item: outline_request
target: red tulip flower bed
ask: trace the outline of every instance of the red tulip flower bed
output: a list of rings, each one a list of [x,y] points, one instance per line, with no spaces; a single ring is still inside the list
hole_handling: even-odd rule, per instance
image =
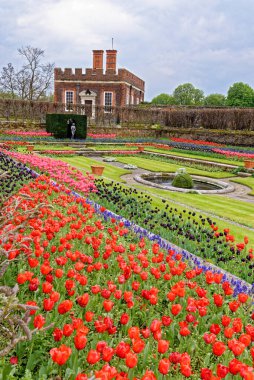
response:
[[[19,300],[24,304],[35,305],[39,309],[31,311],[30,328],[39,331],[32,336],[32,341],[21,342],[12,354],[11,363],[16,366],[15,376],[20,379],[26,368],[31,370],[34,379],[39,379],[39,373],[51,378],[85,380],[93,375],[98,379],[138,379],[147,380],[171,378],[176,379],[254,379],[253,361],[254,357],[254,317],[251,313],[252,301],[248,295],[243,293],[234,298],[232,288],[228,282],[222,282],[222,274],[209,271],[203,274],[201,269],[189,267],[173,250],[165,251],[157,244],[128,230],[122,222],[107,218],[107,210],[101,208],[100,213],[96,213],[93,207],[82,198],[76,198],[65,191],[64,187],[53,186],[47,177],[38,177],[35,181],[25,186],[6,203],[10,209],[20,196],[24,195],[21,205],[13,214],[12,220],[8,220],[0,232],[1,242],[8,257],[11,261],[4,278],[5,283],[10,286],[19,285]],[[35,218],[26,219],[27,211],[39,206],[39,215]],[[16,235],[4,241],[5,230],[13,230]],[[14,241],[19,241],[19,250],[14,247]],[[42,330],[53,323],[53,327],[48,330]],[[10,359],[6,357],[6,367]]]
[[[225,146],[224,144],[214,143],[216,142],[211,142],[203,140],[194,140],[183,138],[170,138],[172,141],[177,142],[187,143],[199,145],[214,146],[221,147]]]

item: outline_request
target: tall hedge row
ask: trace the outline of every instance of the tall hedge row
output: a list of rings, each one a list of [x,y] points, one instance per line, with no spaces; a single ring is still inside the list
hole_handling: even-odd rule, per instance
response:
[[[225,108],[213,107],[192,107],[163,106],[165,107],[146,105],[138,105],[140,106],[113,107],[111,113],[105,113],[104,107],[98,106],[95,107],[95,120],[89,120],[95,125],[113,126],[119,123],[126,126],[134,124],[148,125],[159,124],[166,127],[189,128],[196,128],[202,127],[206,129],[233,130],[237,130],[254,131],[254,108],[239,108],[229,107]],[[0,99],[0,118],[3,122],[7,121],[21,123],[28,123],[38,122],[45,123],[45,114],[61,114],[68,119],[71,115],[65,111],[65,104],[60,103],[33,101],[32,102],[20,100]],[[79,104],[73,104],[73,114],[79,116],[84,114],[85,110],[85,105]]]

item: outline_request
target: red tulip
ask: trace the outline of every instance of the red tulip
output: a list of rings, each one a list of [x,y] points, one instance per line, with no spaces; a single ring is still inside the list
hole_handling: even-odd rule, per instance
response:
[[[88,380],[88,376],[84,374],[81,373],[79,374],[75,377],[75,380]]]
[[[182,306],[179,304],[173,304],[171,307],[171,311],[174,316],[178,315],[181,311],[182,310]]]
[[[96,346],[96,350],[101,353],[102,353],[105,347],[107,347],[107,342],[103,341],[99,341]]]
[[[93,365],[93,364],[97,363],[100,359],[100,353],[95,350],[90,350],[88,353],[87,357],[87,361],[88,363]]]
[[[215,294],[213,295],[214,303],[217,307],[221,307],[223,304],[223,297],[219,294]]]
[[[131,327],[130,327],[128,331],[128,334],[131,339],[138,339],[140,336],[140,332],[139,327],[135,326]]]
[[[218,335],[221,330],[220,326],[217,324],[212,324],[210,327],[210,332],[216,335]]]
[[[52,310],[54,306],[54,302],[50,299],[44,299],[43,302],[43,307],[45,311],[50,311]]]
[[[125,358],[127,354],[128,353],[130,352],[130,348],[129,344],[128,344],[124,342],[121,342],[117,345],[116,350],[116,355],[121,358]]]
[[[224,326],[225,327],[229,325],[231,321],[231,318],[229,316],[223,315],[221,319],[223,327]]]
[[[133,340],[132,346],[132,350],[136,353],[140,353],[145,347],[145,342],[141,339],[135,339],[137,340]]]
[[[212,376],[212,371],[210,369],[206,368],[202,368],[201,371],[201,379],[204,380],[211,380]]]
[[[168,374],[170,367],[170,363],[169,359],[165,358],[159,361],[159,364],[158,369],[161,374],[166,375]]]
[[[112,359],[114,355],[114,351],[115,352],[113,348],[109,347],[104,347],[103,351],[102,352],[102,360],[108,362],[110,362]]]
[[[169,326],[171,324],[172,320],[169,316],[162,316],[161,321],[162,319],[162,324],[165,326]]]
[[[130,368],[134,368],[137,364],[138,362],[137,355],[133,353],[130,352],[126,354],[125,361],[127,367]]]
[[[18,364],[18,357],[16,356],[12,356],[10,359],[10,363],[11,365],[15,365]]]
[[[169,346],[169,341],[165,340],[158,340],[158,347],[157,349],[159,353],[163,354],[168,350]]]
[[[58,305],[58,310],[59,314],[64,314],[71,310],[73,303],[72,305],[72,301],[68,300],[66,300],[64,301]]]
[[[77,333],[77,334],[74,338],[74,342],[76,349],[80,350],[84,349],[87,343],[87,340],[86,335],[85,335],[81,333]]]
[[[227,375],[229,371],[228,367],[225,366],[221,364],[218,364],[217,367],[217,375],[221,378],[225,378]]]
[[[67,337],[71,335],[73,333],[74,329],[72,324],[65,324],[63,327],[63,335]]]
[[[212,347],[213,351],[213,353],[217,356],[221,356],[224,352],[226,349],[226,347],[224,343],[220,341],[218,341],[214,343]]]
[[[77,299],[77,303],[82,307],[84,307],[88,304],[89,300],[89,295],[88,293],[84,293],[83,295],[78,297]]]
[[[65,345],[62,345],[58,348],[53,348],[50,350],[50,354],[52,358],[52,360],[58,364],[59,365],[64,365],[68,359],[72,352],[71,348]]]
[[[241,368],[242,364],[238,359],[232,359],[229,363],[228,369],[229,367],[229,372],[234,375],[238,374]]]
[[[87,322],[91,322],[94,316],[94,313],[91,311],[86,311],[85,315],[85,319]]]
[[[63,333],[61,329],[57,328],[55,328],[53,332],[53,337],[55,341],[60,341],[62,339],[63,335]]]
[[[107,312],[110,312],[112,309],[114,305],[114,302],[110,300],[104,300],[103,303],[104,310]]]
[[[123,313],[121,316],[120,321],[120,323],[124,325],[128,323],[129,319],[129,317],[127,313]]]
[[[40,329],[44,326],[45,322],[45,318],[42,315],[38,315],[34,317],[34,321],[33,323],[34,327]]]

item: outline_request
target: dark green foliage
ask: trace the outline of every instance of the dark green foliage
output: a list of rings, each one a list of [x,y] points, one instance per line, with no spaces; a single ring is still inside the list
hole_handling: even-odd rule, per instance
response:
[[[193,187],[193,182],[191,176],[187,173],[177,173],[172,182],[172,186],[181,188],[192,189]]]
[[[47,114],[46,117],[46,128],[47,132],[53,133],[54,137],[59,138],[70,138],[70,133],[68,133],[68,129],[67,122],[70,118],[74,120],[76,125],[76,129],[75,138],[78,139],[86,139],[87,131],[87,116],[85,115],[71,114]]]

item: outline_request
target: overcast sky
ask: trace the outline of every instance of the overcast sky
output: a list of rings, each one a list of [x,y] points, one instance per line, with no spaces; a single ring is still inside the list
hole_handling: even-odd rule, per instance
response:
[[[20,64],[17,48],[28,45],[45,50],[45,62],[54,62],[56,67],[80,67],[84,68],[92,66],[92,49],[111,49],[112,36],[114,40],[114,47],[118,52],[118,67],[124,67],[145,80],[146,86],[145,99],[150,100],[161,92],[171,94],[178,85],[189,82],[198,88],[203,90],[205,94],[216,93],[226,94],[229,86],[236,82],[242,81],[254,88],[254,0],[103,0],[0,0],[0,69],[10,62],[17,68]]]

